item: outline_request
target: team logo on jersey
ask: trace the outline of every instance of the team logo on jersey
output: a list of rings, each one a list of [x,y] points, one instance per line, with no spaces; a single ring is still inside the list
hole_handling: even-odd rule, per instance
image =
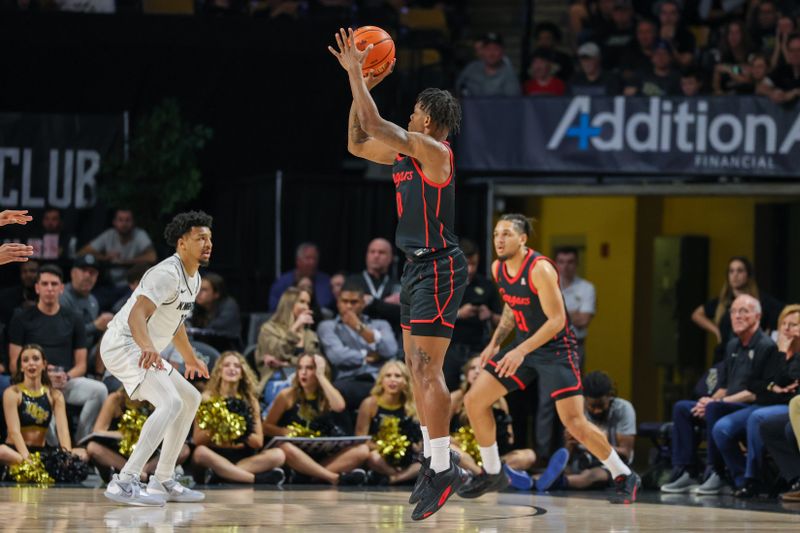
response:
[[[194,302],[182,302],[178,305],[177,310],[182,311],[189,311],[193,310],[194,304]]]
[[[502,294],[502,298],[504,302],[513,307],[519,305],[530,305],[531,301],[529,297],[522,297],[506,294]]]
[[[392,174],[393,181],[397,189],[402,182],[407,181],[413,181],[413,171],[404,171],[402,172],[396,172]]]

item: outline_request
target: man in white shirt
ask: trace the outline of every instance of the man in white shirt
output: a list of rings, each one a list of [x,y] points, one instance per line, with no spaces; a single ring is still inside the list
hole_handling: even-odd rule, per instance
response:
[[[581,369],[585,368],[585,343],[588,327],[596,312],[596,300],[594,284],[576,275],[578,263],[578,252],[576,248],[570,247],[558,248],[555,254],[555,260],[559,274],[561,289],[565,299],[566,309],[569,314],[578,343]]]
[[[131,399],[148,401],[156,407],[141,429],[140,436],[128,461],[119,474],[114,476],[104,495],[115,502],[136,505],[164,506],[165,501],[194,502],[204,500],[204,494],[184,487],[173,476],[178,455],[187,436],[201,399],[199,392],[170,365],[163,362],[159,354],[172,342],[185,361],[185,377],[208,376],[206,365],[196,357],[188,338],[183,321],[191,314],[200,285],[199,267],[208,265],[212,248],[211,235],[212,218],[205,213],[194,211],[177,215],[167,227],[164,233],[168,244],[175,247],[176,253],[147,271],[128,301],[110,323],[101,343],[101,356],[106,367],[123,385]],[[140,482],[141,470],[160,444],[161,450],[158,466],[146,489]]]

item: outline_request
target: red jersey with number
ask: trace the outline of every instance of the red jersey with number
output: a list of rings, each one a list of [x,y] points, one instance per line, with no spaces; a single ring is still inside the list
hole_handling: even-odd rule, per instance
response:
[[[409,156],[397,155],[392,171],[393,180],[396,190],[396,201],[398,220],[395,242],[397,246],[407,254],[421,257],[429,253],[452,247],[457,247],[458,239],[454,231],[455,219],[455,175],[453,152],[446,140],[444,143],[450,154],[450,175],[444,183],[436,183],[427,178],[417,160]]]
[[[498,287],[501,299],[508,305],[513,312],[516,324],[516,337],[515,341],[517,345],[533,335],[548,319],[542,307],[537,290],[531,280],[531,273],[537,261],[547,261],[555,266],[554,262],[549,258],[529,248],[525,257],[515,276],[510,276],[504,262],[498,261],[493,271],[493,275]],[[562,355],[566,356],[569,351],[576,352],[577,342],[567,314],[564,326],[555,336],[535,351],[557,356]]]

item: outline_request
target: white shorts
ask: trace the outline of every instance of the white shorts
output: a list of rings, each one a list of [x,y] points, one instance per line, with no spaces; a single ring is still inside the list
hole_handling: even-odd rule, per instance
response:
[[[168,374],[172,372],[173,368],[169,363],[165,363],[165,370],[158,370],[154,367],[146,370],[139,366],[139,359],[141,355],[141,349],[131,336],[122,335],[110,328],[103,336],[100,347],[100,356],[107,370],[122,383],[129,397],[134,399],[134,393],[143,380],[147,372],[164,371]]]

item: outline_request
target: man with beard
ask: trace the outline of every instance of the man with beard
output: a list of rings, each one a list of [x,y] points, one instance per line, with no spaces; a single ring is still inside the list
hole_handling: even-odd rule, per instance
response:
[[[185,361],[185,378],[209,377],[207,366],[196,356],[187,336],[184,320],[191,314],[201,283],[199,267],[208,265],[212,249],[211,233],[212,217],[201,211],[193,211],[176,215],[163,232],[167,243],[175,248],[176,253],[147,271],[128,301],[110,323],[101,343],[100,351],[103,362],[110,373],[122,383],[130,399],[147,401],[156,407],[142,427],[139,438],[128,461],[119,474],[114,475],[105,492],[105,496],[118,503],[143,506],[162,506],[167,502],[196,502],[204,499],[204,494],[185,487],[176,480],[173,471],[201,400],[200,393],[170,365],[163,362],[159,354],[172,342]],[[156,471],[146,488],[139,480],[145,464],[160,444],[161,450]]]
[[[628,464],[632,464],[636,429],[636,412],[631,402],[616,396],[611,379],[604,371],[594,371],[583,377],[583,384],[587,419],[603,431],[621,459]],[[550,490],[604,488],[612,482],[610,472],[578,442],[569,432],[565,430],[565,447],[554,453],[545,472],[536,482],[536,488],[540,491]],[[567,464],[571,464],[570,473],[563,473]]]
[[[398,338],[400,334],[400,288],[399,281],[393,278],[390,273],[390,268],[393,262],[394,256],[392,245],[389,241],[383,238],[376,238],[369,242],[364,263],[366,267],[361,273],[349,277],[346,281],[348,285],[352,284],[362,287],[365,297],[365,306],[362,312],[371,318],[385,320],[390,323]]]

